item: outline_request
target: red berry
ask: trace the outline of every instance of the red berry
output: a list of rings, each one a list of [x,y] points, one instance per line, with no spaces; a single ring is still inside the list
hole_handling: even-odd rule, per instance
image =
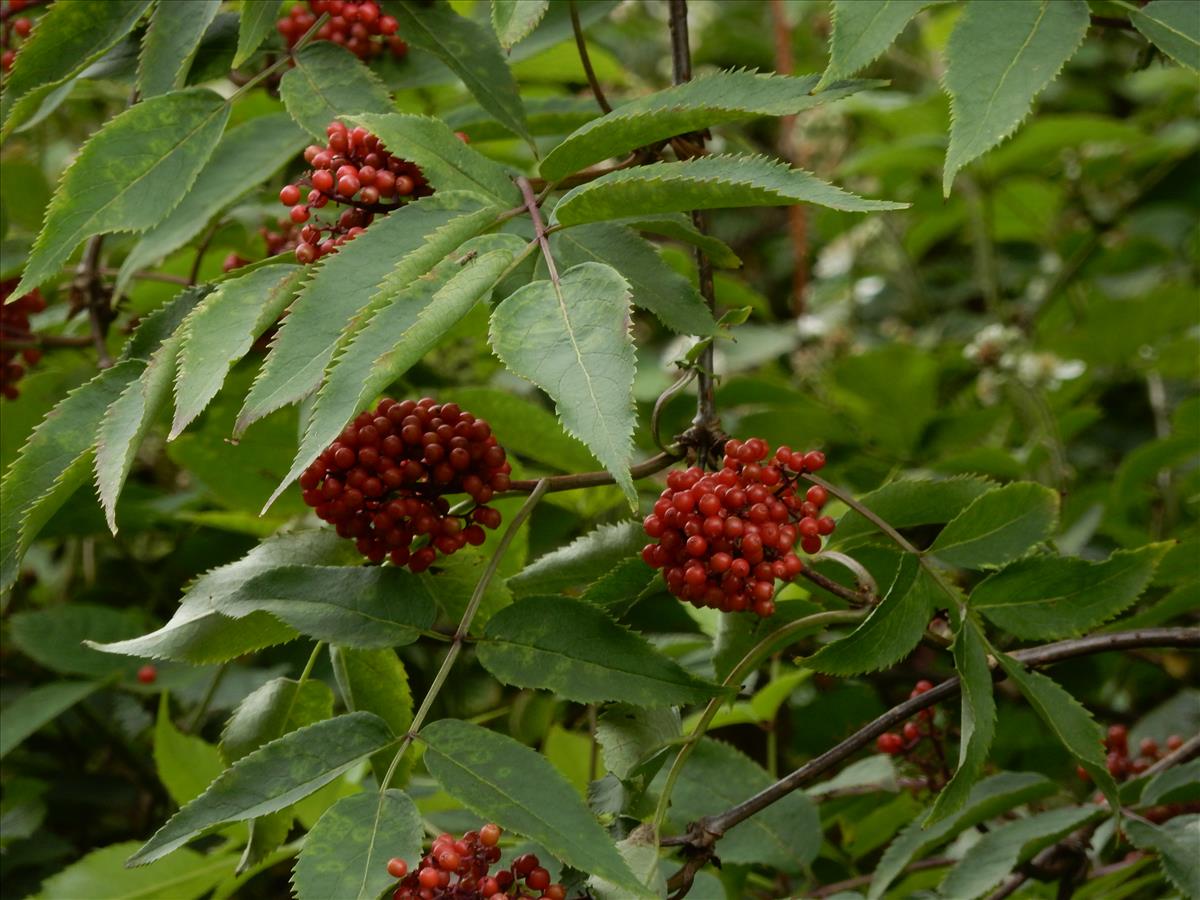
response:
[[[136,679],[141,683],[147,685],[155,683],[158,674],[156,666],[149,664],[145,664],[138,669]]]
[[[291,221],[298,224],[306,222],[310,216],[309,208],[304,205],[296,205],[291,208],[290,213],[290,217]]]
[[[876,745],[879,752],[891,755],[895,755],[902,752],[904,744],[903,738],[899,734],[892,732],[886,732],[877,738]]]
[[[912,722],[906,722],[902,730],[903,736],[906,741],[911,742],[920,739],[920,730],[916,723]]]
[[[290,184],[282,188],[279,195],[281,203],[286,206],[293,206],[299,203],[301,196],[300,188],[294,184]]]
[[[398,858],[391,858],[387,864],[387,872],[393,877],[399,879],[404,878],[407,873],[408,869],[407,863],[403,860]]]
[[[480,830],[479,835],[481,843],[487,847],[493,847],[497,845],[501,836],[501,829],[496,825],[492,823],[487,823]]]
[[[537,890],[543,890],[549,886],[551,881],[549,872],[545,868],[537,867],[532,870],[525,879],[528,887]]]

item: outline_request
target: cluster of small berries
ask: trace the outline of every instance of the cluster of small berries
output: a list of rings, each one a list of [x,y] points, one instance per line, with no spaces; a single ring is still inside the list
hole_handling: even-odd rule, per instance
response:
[[[33,21],[25,15],[13,18],[16,14],[39,4],[42,0],[10,0],[0,15],[2,19],[0,26],[0,71],[7,73],[12,69],[17,51],[16,40],[28,37],[33,27]]]
[[[277,22],[277,28],[290,50],[313,25],[321,14],[328,13],[330,17],[317,32],[316,39],[330,41],[345,47],[361,59],[369,59],[382,53],[386,47],[397,60],[407,55],[408,46],[396,33],[399,24],[394,17],[384,14],[376,0],[308,0],[307,5],[299,3],[292,7],[288,15]]]
[[[770,448],[762,439],[752,438],[746,441],[730,440],[725,443],[723,469],[709,474],[696,467],[672,471],[652,513],[643,520],[644,532],[656,541],[643,547],[642,557],[649,566],[662,569],[670,593],[697,606],[732,611],[752,610],[763,618],[774,613],[774,580],[790,581],[803,570],[803,563],[793,550],[798,539],[805,553],[819,553],[822,537],[834,532],[834,519],[819,515],[828,498],[824,488],[814,485],[802,496],[796,489],[801,474],[815,472],[825,465],[825,455],[818,451],[800,453],[782,445],[768,464]]]
[[[301,228],[288,219],[281,219],[277,221],[277,231],[262,226],[258,230],[264,241],[266,249],[265,258],[269,258],[295,249],[300,240],[300,234]],[[222,268],[223,272],[229,272],[246,265],[253,261],[235,252],[227,255],[223,262]]]
[[[6,342],[28,341],[32,338],[29,316],[45,309],[46,304],[40,292],[36,290],[9,304],[7,299],[18,284],[18,278],[0,282],[0,337]],[[0,348],[0,396],[14,401],[19,395],[17,384],[25,373],[26,367],[36,364],[41,359],[41,350],[35,347],[19,348]]]
[[[457,840],[445,833],[434,840],[430,852],[421,859],[415,871],[410,872],[405,860],[394,858],[387,863],[387,872],[401,882],[392,895],[394,900],[541,900],[564,900],[566,893],[562,884],[552,883],[550,873],[542,867],[536,854],[525,854],[517,857],[509,868],[490,873],[491,867],[500,860],[502,854],[498,845],[502,832],[497,825],[489,823]]]
[[[388,559],[417,573],[428,569],[439,553],[450,556],[468,543],[476,547],[485,541],[484,527],[495,529],[501,523],[500,511],[486,505],[495,493],[509,489],[511,466],[487,423],[451,403],[440,405],[430,398],[398,402],[385,397],[373,411],[363,411],[299,478],[304,500],[323,519],[335,525],[338,535],[356,539],[359,551],[373,563]],[[467,512],[452,515],[445,494],[467,493],[477,504]],[[412,547],[421,538],[427,539],[421,547]]]
[[[936,737],[933,722],[933,708],[925,708],[918,713],[919,722],[909,721],[905,723],[900,732],[886,732],[877,738],[876,745],[879,752],[894,756],[905,755],[915,750],[923,739]],[[909,696],[911,699],[932,689],[932,683],[924,679],[917,682]]]
[[[359,127],[348,129],[342,122],[334,121],[327,128],[327,146],[311,145],[304,151],[304,158],[313,168],[301,181],[284,186],[279,195],[280,201],[290,208],[290,220],[297,225],[303,225],[295,251],[298,262],[307,264],[336,250],[338,246],[362,233],[378,214],[386,214],[409,200],[430,195],[432,191],[418,166],[389,153],[376,136]],[[324,208],[330,201],[346,207],[334,223],[326,225],[309,221],[313,210]],[[303,188],[306,183],[310,187],[306,195]]]
[[[1130,757],[1127,726],[1115,724],[1108,728],[1105,744],[1106,754],[1106,767],[1115,780],[1121,781],[1140,775],[1163,756],[1163,752],[1156,741],[1150,738],[1143,739],[1140,743],[1138,756]],[[1182,737],[1172,734],[1166,741],[1166,751],[1174,751],[1183,745]],[[1090,780],[1088,773],[1081,767],[1077,767],[1078,776],[1084,780]]]

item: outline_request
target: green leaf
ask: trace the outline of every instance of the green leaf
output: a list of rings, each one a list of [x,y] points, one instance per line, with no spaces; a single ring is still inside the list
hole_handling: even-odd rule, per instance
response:
[[[646,541],[640,522],[629,521],[616,524],[603,524],[568,544],[540,557],[517,574],[508,579],[508,585],[516,595],[555,593],[573,587],[593,582],[611,570],[616,564],[639,551]]]
[[[590,584],[581,596],[582,602],[602,608],[611,616],[620,619],[652,585],[657,587],[662,585],[657,571],[647,566],[639,554],[617,562],[610,570]]]
[[[573,189],[559,200],[552,217],[557,222],[567,226],[605,220],[699,209],[770,206],[790,206],[799,203],[809,203],[841,210],[864,212],[907,208],[907,204],[864,199],[828,183],[807,172],[764,156],[719,155],[678,162],[667,162],[615,171]]]
[[[99,424],[108,406],[140,372],[144,364],[139,361],[127,361],[105,370],[61,400],[35,429],[6,473],[1,488],[4,500],[0,507],[0,543],[4,553],[0,560],[0,593],[6,592],[17,578],[22,557],[43,525],[86,478]]]
[[[396,880],[387,872],[387,860],[392,857],[415,861],[420,858],[424,832],[420,813],[411,799],[400,790],[388,790],[380,794],[366,792],[341,799],[324,813],[307,836],[292,875],[292,882],[297,900],[328,900],[333,897],[348,900],[375,900]]]
[[[119,294],[123,293],[134,273],[155,264],[199,235],[215,215],[233,204],[249,190],[274,175],[304,146],[308,137],[283,113],[274,113],[252,119],[229,130],[221,139],[191,188],[170,214],[143,235],[122,263],[114,289]]]
[[[143,615],[136,609],[119,609],[79,602],[75,602],[20,612],[10,618],[8,636],[14,646],[22,653],[46,668],[59,673],[84,675],[99,678],[109,677],[128,667],[125,662],[111,659],[86,645],[89,640],[115,640],[136,634],[146,624]]]
[[[212,289],[211,285],[203,284],[182,289],[169,300],[156,308],[148,315],[141,319],[137,328],[122,350],[120,361],[131,359],[148,361],[163,343],[175,333],[195,307]]]
[[[1106,813],[1096,808],[1068,807],[1039,813],[1004,824],[986,834],[968,850],[939,886],[941,895],[959,900],[973,900],[994,888],[1009,872],[1047,846],[1054,843],[1092,819],[1102,816]]]
[[[686,215],[679,213],[659,216],[650,215],[614,220],[613,224],[625,225],[635,230],[663,236],[691,245],[701,250],[708,256],[711,263],[716,267],[735,269],[741,267],[742,261],[726,243],[718,239],[700,232]]]
[[[157,4],[149,27],[143,39],[138,69],[138,90],[144,100],[183,87],[192,61],[205,32],[216,16],[220,6],[220,0],[193,0],[185,3],[169,2]]]
[[[1195,71],[1200,71],[1200,18],[1193,3],[1188,0],[1154,0],[1141,8],[1130,11],[1130,20],[1142,35],[1177,62]]]
[[[847,637],[826,645],[801,663],[806,667],[825,674],[850,675],[879,670],[893,665],[908,655],[919,642],[940,596],[938,584],[912,554],[903,556],[895,579],[884,597],[861,625]]]
[[[1089,25],[1089,9],[1085,0],[1017,0],[1006,3],[968,3],[947,43],[944,85],[950,97],[952,125],[943,178],[943,194],[948,197],[956,172],[1010,135],[1027,115],[1034,99],[1055,77],[1081,44]]]
[[[299,266],[280,264],[266,266],[223,282],[189,315],[184,326],[182,345],[177,359],[178,369],[175,381],[175,412],[168,440],[176,437],[199,415],[218,392],[232,366],[250,350],[256,340],[277,320],[291,301],[303,271]]]
[[[157,773],[172,800],[181,807],[201,794],[223,771],[224,765],[218,748],[195,736],[181,733],[171,720],[168,694],[164,690],[160,698],[154,735],[153,756]]]
[[[1105,765],[1103,730],[1076,698],[1049,677],[1026,668],[1005,654],[996,653],[999,663],[1043,721],[1063,745],[1078,761],[1104,793],[1113,808],[1120,808],[1115,784]]]
[[[1002,565],[1020,557],[1035,545],[1048,539],[1056,526],[1058,514],[1058,496],[1053,490],[1031,482],[1017,482],[990,491],[980,496],[948,524],[929,548],[929,552],[945,563],[962,568],[972,569]]]
[[[138,846],[137,840],[108,846],[92,851],[43,882],[35,900],[77,900],[84,896],[92,900],[150,900],[168,897],[172,900],[197,900],[229,876],[236,859],[234,855],[217,852],[207,855],[185,848],[168,863],[158,863],[135,869],[126,868],[124,861]]]
[[[1148,806],[1163,803],[1189,803],[1200,801],[1200,759],[1193,759],[1187,762],[1176,765],[1151,777],[1144,787],[1138,800],[1138,806]]]
[[[390,647],[412,643],[433,625],[436,613],[433,599],[421,578],[403,569],[394,567],[331,567],[295,565],[277,567],[252,577],[237,590],[223,597],[215,606],[217,611],[238,618],[261,611],[269,613],[301,633],[320,640],[366,649]]]
[[[280,79],[279,94],[288,112],[296,122],[319,140],[326,140],[326,129],[331,122],[351,113],[386,113],[392,110],[392,104],[386,88],[377,75],[348,50],[330,41],[314,41],[293,56],[294,66]]]
[[[960,810],[967,802],[969,794],[983,770],[994,737],[996,713],[991,671],[988,665],[988,644],[980,628],[970,616],[964,616],[953,645],[955,665],[962,685],[961,728],[958,766],[952,778],[939,795],[924,824],[929,826]]]
[[[549,0],[491,0],[491,17],[494,30],[501,47],[508,50],[534,30],[546,12],[549,6]]]
[[[0,709],[0,759],[26,739],[65,711],[97,690],[101,684],[91,681],[58,681],[42,685],[27,691]]]
[[[359,114],[347,117],[350,123],[360,125],[379,137],[383,144],[404,158],[417,164],[430,184],[438,190],[471,190],[508,206],[520,205],[521,200],[519,191],[503,166],[483,155],[459,139],[441,119],[407,114],[391,113],[386,115]]]
[[[285,678],[277,678],[263,685],[244,699],[227,722],[222,737],[220,752],[228,762],[235,762],[261,746],[286,734],[330,717],[333,709],[333,696],[328,686],[318,680],[301,682]],[[251,820],[249,838],[238,866],[238,872],[260,861],[277,848],[286,838],[293,823],[294,809],[291,807]]]
[[[245,582],[257,574],[288,565],[335,565],[361,561],[352,544],[340,538],[331,530],[311,530],[279,535],[262,542],[241,559],[207,572],[193,583],[186,593],[179,608],[167,624],[153,632],[132,639],[90,645],[103,652],[133,656],[176,660],[198,664],[228,661],[251,651],[294,639],[297,633],[268,613],[256,613],[240,619],[229,618],[215,611],[225,599],[238,591]]]
[[[1135,550],[1114,552],[1106,561],[1095,563],[1076,558],[1040,556],[1021,560],[990,576],[976,587],[970,598],[970,605],[1000,627],[1020,638],[1045,640],[1079,635],[1112,618],[1132,605],[1149,584],[1158,562],[1169,548],[1170,544],[1153,544]]]
[[[869,900],[879,900],[892,882],[911,862],[965,830],[1019,805],[1047,796],[1056,790],[1055,784],[1040,774],[1003,772],[980,781],[972,789],[963,808],[927,828],[919,817],[907,825],[885,850],[876,868],[867,896]]]
[[[634,347],[629,332],[629,284],[613,268],[597,263],[583,263],[563,272],[558,283],[538,280],[516,291],[497,306],[491,320],[490,338],[493,349],[509,370],[542,388],[553,399],[564,430],[581,440],[612,475],[633,508],[637,495],[629,469],[636,415],[632,391],[636,365]]]
[[[108,527],[113,534],[117,533],[116,506],[121,491],[132,467],[136,453],[155,418],[170,396],[170,389],[176,368],[176,357],[180,343],[180,337],[177,333],[162,344],[139,375],[108,408],[99,426],[94,462],[95,484]]]
[[[821,91],[831,82],[854,75],[878,58],[893,42],[912,18],[925,8],[943,0],[834,0],[832,7],[833,30],[830,45],[830,62],[814,90]]]
[[[648,895],[614,847],[613,842],[593,817],[573,788],[544,756],[508,737],[461,720],[445,719],[424,727],[419,737],[426,745],[424,760],[432,776],[454,797],[475,813],[543,846],[552,856],[569,865],[616,883],[640,897]]]
[[[969,476],[942,480],[906,479],[891,482],[858,498],[860,503],[896,528],[900,528],[949,522],[980,496],[995,487],[994,483],[984,478]],[[876,526],[855,510],[848,510],[838,522],[833,541],[840,547],[852,545],[880,534]]]
[[[567,472],[590,471],[597,467],[596,461],[582,444],[562,430],[554,415],[543,406],[523,397],[495,389],[466,387],[455,389],[455,399],[463,408],[488,421],[499,442],[511,453],[515,453],[556,470]]]
[[[1127,818],[1122,821],[1122,825],[1131,842],[1141,849],[1157,853],[1163,871],[1174,886],[1189,898],[1200,897],[1200,859],[1195,851],[1200,838],[1200,814],[1188,814],[1173,818],[1159,825],[1155,825],[1140,819]]]
[[[143,231],[160,222],[184,197],[216,146],[229,115],[230,107],[217,93],[199,88],[174,92],[141,102],[110,120],[87,141],[64,174],[52,200],[15,295],[24,295],[58,274],[76,247],[88,237],[109,232]]]
[[[498,122],[526,141],[531,142],[516,82],[492,33],[475,22],[458,15],[447,5],[416,7],[406,0],[390,8],[399,21],[401,33],[410,44],[433,54],[459,78],[484,109],[490,112]]]
[[[37,111],[42,101],[54,88],[67,82],[108,51],[130,31],[151,4],[152,0],[81,0],[52,6],[37,21],[37,27],[22,46],[11,71],[6,77],[4,94],[0,107],[0,118],[4,121],[0,137],[5,137]]]
[[[615,269],[629,282],[633,303],[651,312],[667,327],[681,334],[710,335],[717,329],[712,315],[695,286],[668,265],[653,246],[627,228],[609,223],[596,223],[554,233],[550,239],[553,255],[558,265],[567,268],[587,262],[604,264]]]
[[[641,97],[579,127],[541,161],[540,172],[547,180],[554,181],[599,162],[660,140],[722,124],[742,122],[758,117],[791,115],[850,95],[883,83],[863,81],[839,84],[820,94],[812,93],[818,82],[817,75],[792,76],[739,70],[717,72]]]
[[[364,650],[334,646],[330,650],[336,679],[344,704],[349,711],[364,711],[373,713],[386,721],[395,734],[402,735],[407,733],[412,723],[414,708],[406,670],[403,663],[392,649]],[[384,752],[373,756],[370,761],[378,783],[382,784],[390,765],[392,754]],[[397,768],[390,787],[402,784],[407,780],[410,752]]]
[[[799,871],[815,859],[821,844],[821,828],[818,814],[811,800],[802,792],[793,792],[728,831],[722,838],[720,855],[723,863],[763,864],[791,872]],[[670,820],[678,826],[727,809],[772,784],[774,780],[764,769],[732,746],[709,738],[702,738],[687,761],[671,795]]]
[[[331,364],[316,397],[305,433],[287,476],[268,501],[268,507],[342,431],[351,412],[364,408],[368,402],[416,364],[482,299],[487,297],[515,255],[527,242],[512,235],[484,235],[467,242],[422,277],[376,304],[374,314],[357,330]]]
[[[564,135],[601,114],[593,98],[570,96],[524,97],[528,130],[535,136],[555,136]],[[448,111],[443,119],[450,128],[467,134],[472,142],[512,139],[509,130],[501,125],[485,110],[477,104],[471,104]],[[588,6],[581,11],[585,18],[592,7]]]
[[[365,757],[398,741],[384,721],[368,713],[356,712],[323,721],[290,733],[261,747],[241,759],[216,779],[204,793],[179,811],[127,861],[129,865],[138,865],[153,862],[221,824],[255,818],[284,808],[336,779]]]
[[[345,328],[373,296],[390,296],[391,285],[403,286],[421,277],[466,239],[483,230],[493,221],[495,209],[474,195],[451,191],[411,203],[373,223],[365,232],[316,265],[279,330],[266,361],[248,394],[234,432],[238,436],[252,423],[278,408],[298,401],[316,388]]]
[[[620,701],[642,706],[675,705],[706,702],[721,689],[688,673],[672,660],[654,650],[644,638],[613,621],[599,609],[583,602],[560,596],[529,597],[499,611],[489,621],[476,648],[481,664],[503,683],[521,687],[545,689],[574,702]]]
[[[233,69],[243,65],[274,30],[280,9],[280,0],[242,0],[239,20],[237,48],[232,63]]]
[[[596,726],[596,739],[603,750],[605,767],[620,779],[628,779],[642,762],[681,735],[679,711],[670,707],[648,708],[618,704],[606,707],[599,717]]]

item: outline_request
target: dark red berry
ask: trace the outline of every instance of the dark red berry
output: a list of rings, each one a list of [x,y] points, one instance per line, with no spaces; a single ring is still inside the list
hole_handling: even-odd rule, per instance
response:
[[[137,675],[137,680],[141,683],[147,685],[155,683],[157,679],[157,668],[151,664],[146,664],[139,668]]]
[[[904,742],[903,738],[899,734],[892,732],[886,732],[877,738],[876,745],[879,752],[891,755],[899,754],[903,750]]]

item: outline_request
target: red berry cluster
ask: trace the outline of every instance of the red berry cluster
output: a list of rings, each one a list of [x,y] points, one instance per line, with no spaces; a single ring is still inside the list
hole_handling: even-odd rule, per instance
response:
[[[443,834],[434,840],[430,852],[422,858],[416,870],[411,873],[405,860],[394,858],[387,863],[388,873],[401,881],[393,894],[394,900],[525,900],[564,900],[566,893],[563,885],[552,883],[549,871],[541,867],[537,855],[527,854],[517,857],[509,868],[490,873],[491,866],[500,860],[502,854],[498,845],[502,832],[497,825],[488,823],[477,832],[468,832],[456,841],[450,834]]]
[[[900,732],[886,732],[877,738],[876,745],[879,752],[891,755],[906,755],[915,749],[925,737],[934,737],[933,708],[926,708],[917,713],[920,723],[912,721],[906,722]],[[923,679],[917,682],[909,696],[911,699],[932,689],[932,682]]]
[[[361,59],[368,59],[381,54],[386,46],[395,58],[403,58],[407,53],[407,44],[395,34],[399,24],[394,17],[384,14],[376,0],[357,2],[351,0],[308,0],[307,6],[301,2],[292,7],[288,15],[277,22],[277,28],[290,49],[315,23],[318,16],[326,12],[331,16],[317,32],[316,39],[331,41],[345,47]]]
[[[304,178],[283,188],[279,195],[281,203],[290,207],[290,220],[297,225],[303,225],[295,252],[299,262],[307,264],[334,251],[338,246],[362,233],[377,214],[386,214],[411,199],[431,195],[432,191],[418,166],[389,153],[376,136],[359,127],[348,129],[342,122],[334,121],[327,128],[327,146],[310,145],[304,152],[304,160],[313,167]],[[309,221],[313,210],[323,208],[331,201],[345,208],[333,224],[323,225]],[[310,186],[306,195],[302,185]]]
[[[339,536],[356,539],[359,551],[373,563],[388,557],[395,566],[407,566],[414,572],[425,571],[438,554],[451,555],[467,544],[478,546],[485,541],[484,527],[495,529],[501,523],[500,511],[486,505],[496,492],[509,489],[511,467],[487,422],[461,410],[455,403],[437,405],[433,399],[396,401],[385,397],[373,411],[363,411],[299,478],[305,503],[315,508],[318,516],[335,525]],[[467,493],[476,503],[468,512],[453,515],[444,494]]]
[[[643,523],[646,534],[657,541],[644,546],[641,557],[654,568],[662,568],[669,591],[696,606],[732,611],[752,610],[764,618],[774,613],[774,580],[791,581],[804,567],[793,548],[798,539],[805,553],[819,553],[822,536],[833,533],[834,519],[819,514],[828,498],[824,488],[814,485],[802,497],[796,488],[800,475],[822,469],[826,459],[820,451],[796,452],[783,445],[768,464],[769,446],[758,437],[745,441],[731,440],[725,443],[723,469],[709,474],[696,467],[670,472],[666,488]]]
[[[0,282],[0,337],[6,342],[17,342],[28,341],[32,338],[29,316],[45,309],[46,304],[39,291],[36,290],[8,304],[7,299],[18,284],[18,278]],[[41,350],[35,347],[27,347],[22,349],[0,349],[0,395],[12,401],[20,395],[16,384],[24,376],[26,367],[36,364],[41,359]]]
[[[1121,781],[1140,775],[1163,756],[1163,752],[1156,741],[1150,738],[1143,739],[1140,743],[1138,756],[1130,757],[1127,726],[1116,724],[1109,727],[1105,741],[1106,757],[1106,767],[1115,780]],[[1173,751],[1182,746],[1183,740],[1179,735],[1171,735],[1166,742],[1167,751]],[[1088,773],[1081,767],[1076,768],[1081,779],[1090,780]]]
[[[19,48],[16,44],[17,39],[26,39],[32,30],[34,23],[30,18],[24,16],[13,18],[17,13],[37,5],[42,0],[9,0],[5,9],[0,12],[0,71],[7,74],[12,68]]]

